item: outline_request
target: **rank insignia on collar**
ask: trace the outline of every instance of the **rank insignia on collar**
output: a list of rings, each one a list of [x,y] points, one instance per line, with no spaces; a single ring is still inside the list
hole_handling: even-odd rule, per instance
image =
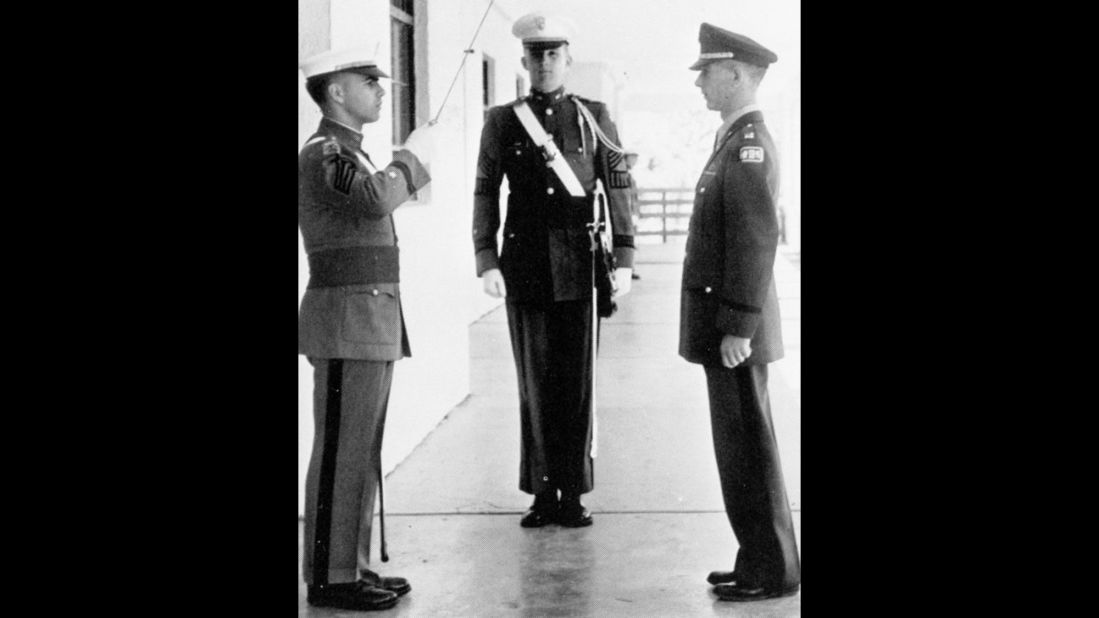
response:
[[[340,149],[339,144],[335,141],[328,141],[323,144],[323,155],[338,154]]]
[[[743,162],[762,163],[764,160],[764,152],[763,148],[756,146],[751,146],[747,147],[742,147],[739,152],[739,160]]]
[[[754,131],[749,131],[745,133],[744,138],[747,139],[754,139],[755,137]]]

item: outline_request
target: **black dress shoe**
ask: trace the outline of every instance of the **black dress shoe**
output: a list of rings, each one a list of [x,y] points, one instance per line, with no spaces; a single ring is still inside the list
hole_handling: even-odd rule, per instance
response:
[[[631,273],[631,279],[634,280],[638,280],[641,278],[639,274],[635,273]]]
[[[582,527],[592,525],[593,521],[592,517],[589,511],[578,501],[562,501],[561,506],[558,512],[557,524],[568,527]]]
[[[715,585],[713,590],[719,599],[725,601],[744,602],[768,599],[792,595],[798,592],[800,585],[784,588],[779,587],[775,588],[733,583]]]
[[[712,585],[725,584],[735,582],[737,578],[735,572],[736,571],[712,571],[707,578],[707,582]]]
[[[387,609],[397,605],[398,595],[393,592],[374,587],[361,580],[351,583],[344,583],[320,585],[310,585],[307,589],[307,600],[310,605],[360,611],[370,611]]]
[[[368,569],[360,569],[360,578],[374,587],[393,592],[400,596],[408,593],[411,589],[410,583],[405,578],[399,577],[384,577]]]
[[[521,527],[528,528],[533,528],[542,527],[553,522],[556,509],[551,509],[539,507],[531,507],[523,516],[520,521]]]

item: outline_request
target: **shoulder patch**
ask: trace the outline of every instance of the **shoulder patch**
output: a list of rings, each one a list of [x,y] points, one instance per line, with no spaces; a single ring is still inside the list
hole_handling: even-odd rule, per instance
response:
[[[754,146],[747,146],[741,148],[739,152],[739,159],[741,162],[762,163],[764,160],[764,151],[762,147]]]

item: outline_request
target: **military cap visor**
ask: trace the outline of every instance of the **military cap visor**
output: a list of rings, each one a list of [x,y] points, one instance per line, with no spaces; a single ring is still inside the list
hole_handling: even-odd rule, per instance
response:
[[[557,48],[568,44],[568,40],[530,40],[522,42],[524,49],[529,49],[533,51],[542,51]]]
[[[777,61],[777,55],[757,42],[747,37],[706,23],[702,23],[699,33],[700,53],[698,60],[688,68],[692,70],[700,70],[708,64],[725,59],[733,59],[765,68],[770,64]]]

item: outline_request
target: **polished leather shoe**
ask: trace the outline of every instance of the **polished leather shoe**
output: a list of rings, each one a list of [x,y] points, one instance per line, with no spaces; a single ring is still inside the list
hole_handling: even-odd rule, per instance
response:
[[[542,527],[553,522],[556,509],[550,509],[538,507],[531,507],[523,516],[520,521],[521,527],[528,528],[533,528]]]
[[[400,577],[390,577],[382,576],[368,569],[360,569],[360,579],[374,587],[393,592],[400,596],[406,594],[411,591],[411,586],[407,579]]]
[[[736,576],[735,571],[712,571],[707,578],[707,582],[713,585],[732,583],[736,581],[737,577]]]
[[[714,586],[713,590],[719,599],[725,601],[744,602],[768,599],[792,595],[798,592],[800,585],[796,585],[788,588],[774,588],[734,583],[727,583]]]
[[[358,611],[369,611],[389,609],[397,604],[398,597],[396,593],[372,586],[366,582],[360,580],[352,583],[344,583],[320,585],[310,585],[307,589],[307,600],[310,605]]]
[[[582,527],[592,525],[593,521],[591,514],[579,501],[571,501],[567,502],[562,502],[557,517],[557,524],[568,527]]]

